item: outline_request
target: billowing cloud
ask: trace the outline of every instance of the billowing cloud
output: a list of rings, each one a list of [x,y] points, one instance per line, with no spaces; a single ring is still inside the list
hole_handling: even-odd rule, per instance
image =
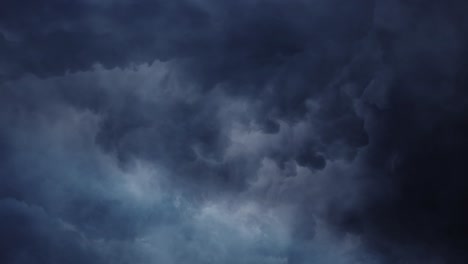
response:
[[[464,1],[430,1],[336,0],[286,1],[274,0],[238,1],[184,0],[170,1],[74,1],[54,0],[46,1],[1,1],[0,10],[0,187],[1,244],[0,262],[10,263],[367,263],[465,263],[467,259],[467,186],[465,162],[468,143],[466,75],[467,22],[464,16],[468,8]]]

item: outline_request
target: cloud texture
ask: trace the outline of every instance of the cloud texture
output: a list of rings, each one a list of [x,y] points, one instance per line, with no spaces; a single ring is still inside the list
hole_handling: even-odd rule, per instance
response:
[[[465,1],[369,0],[262,0],[246,1],[183,0],[167,1],[90,0],[4,1],[0,3],[0,217],[0,263],[287,263],[366,263],[466,263],[468,259],[468,185],[466,164],[468,143],[468,52],[468,5]]]

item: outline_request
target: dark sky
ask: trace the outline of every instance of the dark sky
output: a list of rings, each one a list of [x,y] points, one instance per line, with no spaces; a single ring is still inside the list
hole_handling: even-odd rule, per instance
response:
[[[468,15],[467,0],[217,0],[1,0],[0,5],[0,263],[11,264],[127,264],[310,264],[468,264]]]

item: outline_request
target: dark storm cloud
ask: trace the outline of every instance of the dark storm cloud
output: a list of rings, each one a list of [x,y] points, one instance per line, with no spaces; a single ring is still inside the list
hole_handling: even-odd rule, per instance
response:
[[[173,263],[406,263],[411,262],[462,263],[467,259],[466,199],[468,181],[464,180],[467,139],[466,49],[468,24],[463,15],[468,7],[463,1],[374,1],[370,0],[254,1],[125,1],[74,1],[54,0],[50,1],[3,1],[0,5],[0,126],[0,215],[5,216],[0,243],[10,250],[0,256],[5,263],[146,263],[150,262]]]
[[[98,62],[107,67],[124,66],[131,62],[138,63],[152,61],[156,58],[182,56],[183,52],[197,49],[198,39],[206,38],[202,32],[197,32],[200,27],[206,24],[206,16],[201,9],[187,1],[168,2],[164,1],[141,1],[137,3],[128,1],[54,1],[3,1],[1,5],[2,42],[4,59],[6,64],[2,69],[3,78],[9,78],[21,76],[25,71],[42,76],[48,76],[62,74],[68,71],[74,71],[86,69]]]
[[[285,3],[278,1],[241,2],[234,4],[224,4],[205,2],[197,4],[186,1],[178,1],[170,4],[151,1],[137,4],[125,1],[111,1],[99,4],[92,1],[70,4],[58,0],[47,3],[34,2],[35,12],[31,14],[16,4],[4,3],[5,9],[25,15],[5,15],[2,31],[12,39],[7,41],[29,60],[24,62],[15,57],[15,63],[20,63],[20,74],[31,73],[41,76],[51,76],[88,68],[96,62],[108,67],[122,66],[143,61],[151,62],[155,59],[182,59],[177,66],[184,73],[181,77],[196,83],[204,92],[221,83],[223,92],[248,99],[261,98],[256,103],[254,118],[264,131],[274,132],[278,130],[276,118],[296,122],[308,115],[307,100],[312,97],[331,101],[313,113],[326,122],[316,122],[320,135],[326,136],[325,143],[358,146],[367,143],[362,122],[353,111],[349,95],[341,95],[341,86],[329,84],[352,57],[360,40],[371,27],[372,3],[365,0],[353,5],[338,1],[340,8],[334,8],[332,3],[324,1]],[[164,107],[173,115],[169,123],[157,124],[159,117],[150,115],[158,107],[126,91],[114,96],[91,85],[60,89],[53,95],[63,97],[73,105],[104,113],[105,119],[97,141],[108,149],[119,146],[116,150],[123,157],[135,153],[153,157],[163,154],[169,162],[194,159],[193,145],[212,152],[224,145],[219,140],[220,128],[207,117],[216,109],[209,109],[211,104],[206,98],[191,103],[175,102]],[[322,157],[326,147],[304,147],[300,150],[290,150],[291,154],[300,156],[301,163],[322,169],[325,163]],[[166,141],[153,136],[164,133],[177,137],[169,150],[147,143]],[[170,130],[179,130],[183,126],[192,134],[188,137]],[[139,131],[141,140],[134,138],[126,140],[133,131]],[[141,53],[142,61],[132,55],[136,52]],[[162,126],[167,132],[153,131]],[[17,76],[6,71],[5,77]],[[112,56],[105,54],[119,48]],[[332,132],[346,130],[352,133]],[[347,118],[339,114],[345,111]],[[116,61],[107,61],[108,56]]]
[[[383,76],[386,81],[377,85],[369,86],[363,97],[363,105],[366,118],[366,129],[369,134],[370,144],[362,154],[364,164],[358,173],[369,186],[362,207],[357,207],[337,216],[342,226],[363,234],[373,247],[389,258],[389,263],[412,262],[447,263],[466,263],[467,242],[466,215],[467,187],[465,161],[467,156],[464,150],[467,146],[466,54],[466,19],[460,16],[460,12],[465,12],[468,6],[461,1],[451,1],[445,4],[435,1],[401,1],[393,4],[383,3],[376,11],[376,36],[381,48]]]
[[[2,199],[0,202],[0,215],[2,219],[2,224],[0,228],[2,236],[0,243],[2,250],[0,254],[0,259],[5,263],[57,263],[61,262],[74,263],[98,263],[97,256],[92,248],[87,245],[82,237],[72,230],[68,229],[60,222],[50,218],[42,208],[28,205],[12,199]]]

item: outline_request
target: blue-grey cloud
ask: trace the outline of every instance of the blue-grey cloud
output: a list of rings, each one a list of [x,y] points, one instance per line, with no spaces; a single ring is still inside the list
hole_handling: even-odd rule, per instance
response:
[[[466,171],[464,163],[467,144],[466,55],[468,29],[465,16],[468,5],[462,1],[311,0],[283,1],[276,0],[240,1],[182,0],[170,1],[72,1],[53,0],[47,1],[1,1],[0,11],[0,213],[5,222],[1,224],[0,262],[11,263],[344,263],[465,263],[467,258]]]

